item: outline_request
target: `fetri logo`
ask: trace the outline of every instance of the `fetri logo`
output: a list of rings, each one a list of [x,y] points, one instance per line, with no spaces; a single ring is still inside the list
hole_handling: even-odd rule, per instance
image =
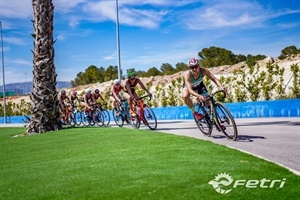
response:
[[[279,188],[283,188],[286,180],[286,177],[281,180],[271,180],[264,178],[260,180],[238,180],[234,181],[232,177],[228,174],[224,173],[221,173],[216,176],[214,180],[209,181],[208,184],[212,185],[212,186],[215,190],[217,192],[221,194],[226,194],[230,192],[233,188],[235,188],[239,186],[243,186],[247,188]]]

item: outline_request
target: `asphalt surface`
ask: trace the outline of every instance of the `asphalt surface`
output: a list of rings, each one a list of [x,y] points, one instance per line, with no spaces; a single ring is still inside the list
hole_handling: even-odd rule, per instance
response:
[[[246,118],[241,119],[235,119],[238,129],[238,137],[237,141],[228,141],[223,134],[214,129],[211,137],[204,136],[200,131],[193,120],[169,120],[171,121],[164,120],[158,121],[157,131],[172,134],[180,135],[209,141],[237,149],[275,163],[288,169],[294,173],[300,176],[300,118]],[[21,127],[25,124],[0,124],[0,127]],[[111,121],[111,125],[115,127],[114,121]],[[147,129],[149,128],[141,126],[141,129]],[[125,127],[130,127],[130,125],[126,125]]]
[[[215,129],[210,137],[204,136],[199,130],[193,120],[164,121],[160,121],[158,125],[157,131],[191,137],[199,139],[206,140],[240,150],[272,162],[274,162],[288,169],[294,173],[300,176],[300,118],[249,118],[245,119],[235,119],[238,130],[238,137],[237,141],[231,141],[226,139],[222,132],[219,132]]]

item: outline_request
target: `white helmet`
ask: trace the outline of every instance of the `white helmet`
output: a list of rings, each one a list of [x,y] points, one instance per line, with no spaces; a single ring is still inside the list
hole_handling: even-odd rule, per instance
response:
[[[120,81],[117,79],[116,78],[113,82],[114,85],[120,84]]]
[[[91,89],[86,89],[85,92],[87,94],[91,94]]]
[[[193,67],[199,65],[199,60],[196,58],[190,58],[187,62],[187,66],[189,67]]]

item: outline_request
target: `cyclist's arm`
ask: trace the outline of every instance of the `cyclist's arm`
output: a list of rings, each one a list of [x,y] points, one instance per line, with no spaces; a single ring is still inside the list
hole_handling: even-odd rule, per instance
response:
[[[143,89],[150,95],[151,94],[148,89],[147,89],[143,83],[140,79],[137,79],[137,81],[140,85],[142,88]]]
[[[91,97],[92,101],[92,104],[97,104],[97,102],[94,95],[92,93]]]
[[[100,97],[103,102],[105,103],[105,100],[101,94],[99,94]]]
[[[116,100],[118,100],[117,97],[117,96],[114,90],[114,85],[112,85],[111,90],[112,97]]]
[[[85,103],[87,108],[90,108],[86,95],[84,95],[84,103]]]
[[[204,76],[205,75],[217,85],[220,90],[225,90],[225,89],[222,85],[220,81],[208,70],[204,68],[202,68],[203,72]]]

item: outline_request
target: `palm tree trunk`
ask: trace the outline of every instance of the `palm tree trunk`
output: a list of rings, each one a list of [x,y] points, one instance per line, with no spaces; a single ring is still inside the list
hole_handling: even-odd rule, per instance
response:
[[[34,34],[32,35],[34,39],[33,64],[33,90],[30,97],[32,102],[31,109],[31,119],[27,130],[27,134],[36,134],[61,129],[61,126],[59,122],[59,116],[58,101],[56,87],[56,79],[57,75],[55,71],[54,60],[53,21],[54,7],[51,0],[32,0],[33,10],[33,16]]]

